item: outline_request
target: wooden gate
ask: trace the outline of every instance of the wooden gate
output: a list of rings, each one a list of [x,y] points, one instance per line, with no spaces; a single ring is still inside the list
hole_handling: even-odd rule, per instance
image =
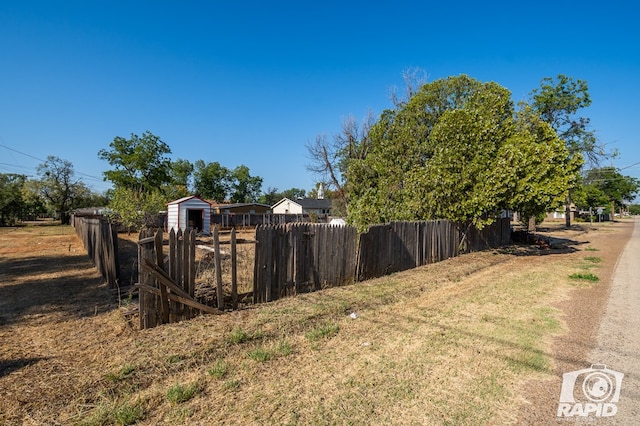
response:
[[[169,248],[167,257],[163,251],[163,233],[161,229],[145,229],[139,233],[138,249],[139,279],[135,287],[139,289],[139,297],[140,329],[150,328],[160,324],[170,323],[192,318],[200,312],[219,314],[222,310],[199,303],[194,298],[196,268],[195,267],[195,250],[196,232],[192,230],[175,232],[172,230],[169,234]]]

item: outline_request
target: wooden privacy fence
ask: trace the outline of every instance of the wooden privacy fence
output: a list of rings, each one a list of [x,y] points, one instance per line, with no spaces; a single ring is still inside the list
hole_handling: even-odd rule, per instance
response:
[[[256,228],[256,238],[253,299],[255,303],[275,300],[285,296],[316,290],[329,286],[341,285],[353,282],[356,265],[356,229],[352,227],[331,226],[326,224],[292,223],[284,225],[261,225]]]
[[[101,217],[93,217],[73,216],[73,224],[77,236],[81,239],[88,254],[108,284],[109,288],[116,288],[119,286],[120,274],[120,269],[118,253],[118,240],[117,233],[107,218]]]
[[[212,225],[217,225],[222,228],[249,227],[254,227],[260,225],[271,225],[301,222],[309,222],[309,214],[281,214],[265,213],[261,214],[239,213],[231,213],[217,214],[211,214],[211,221]]]
[[[358,281],[379,277],[384,275],[417,267],[426,264],[438,262],[459,255],[459,237],[456,227],[450,222],[443,220],[436,221],[414,222],[393,222],[388,224],[371,226],[367,232],[360,235],[358,257],[357,277]]]
[[[358,281],[379,277],[390,273],[402,271],[423,265],[442,261],[466,252],[471,252],[504,245],[510,243],[510,219],[500,219],[490,225],[486,226],[481,230],[471,227],[465,230],[446,220],[410,222],[393,222],[388,224],[371,226],[366,233],[360,235],[358,255],[357,277]]]
[[[350,226],[334,226],[323,224],[313,224],[261,225],[256,228],[256,240],[254,278],[254,302],[267,302],[286,296],[373,278],[454,257],[463,252],[469,252],[510,244],[510,219],[501,219],[481,230],[471,228],[463,232],[453,224],[447,221],[397,222],[369,227],[369,231],[358,236],[355,228]]]

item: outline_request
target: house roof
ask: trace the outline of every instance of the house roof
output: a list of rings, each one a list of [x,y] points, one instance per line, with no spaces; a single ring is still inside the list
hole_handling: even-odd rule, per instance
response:
[[[299,204],[294,201],[290,199],[285,197],[276,203],[270,208],[275,209],[278,205],[283,204],[283,203],[288,201],[288,202],[297,204]]]
[[[330,209],[332,206],[332,199],[300,198],[293,200],[285,197],[271,207],[274,208],[279,205],[287,201],[296,204],[300,206],[304,209]]]
[[[333,200],[329,199],[302,198],[304,199],[298,199],[297,202],[305,209],[330,209],[332,206],[332,201]]]

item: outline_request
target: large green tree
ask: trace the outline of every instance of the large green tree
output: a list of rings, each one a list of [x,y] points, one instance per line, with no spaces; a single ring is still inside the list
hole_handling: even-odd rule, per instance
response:
[[[130,228],[136,228],[145,224],[145,220],[166,208],[167,197],[177,194],[170,192],[177,187],[171,184],[175,180],[180,178],[179,167],[174,167],[168,156],[171,152],[169,146],[158,137],[147,130],[140,136],[132,133],[129,139],[117,135],[110,144],[110,150],[103,149],[98,152],[99,158],[105,160],[114,168],[104,172],[104,179],[112,182],[114,186],[111,201],[109,205],[121,222]]]
[[[571,157],[583,156],[591,165],[597,165],[600,159],[605,156],[605,152],[598,144],[594,131],[589,128],[590,120],[579,115],[579,111],[591,105],[591,100],[588,90],[588,85],[586,81],[561,74],[554,78],[548,77],[542,79],[540,87],[531,92],[531,104],[534,110],[539,114],[543,121],[547,122],[557,133],[559,138],[563,140]],[[566,227],[571,227],[570,216],[572,201],[572,195],[569,190],[565,197]]]
[[[527,114],[516,115],[509,90],[494,83],[483,83],[462,74],[425,84],[406,102],[400,104],[396,109],[385,111],[369,133],[371,146],[365,159],[349,161],[348,180],[352,192],[348,219],[362,228],[368,224],[397,220],[447,219],[465,226],[481,226],[492,221],[499,210],[515,206],[535,211],[547,208],[557,200],[558,192],[566,191],[569,180],[565,166],[569,160],[566,149],[549,126],[534,122]],[[544,161],[556,160],[557,166],[536,170]]]
[[[227,200],[231,187],[231,171],[217,162],[206,163],[202,160],[196,160],[194,168],[194,189],[196,194],[202,198],[214,200],[220,202]]]
[[[147,131],[140,136],[132,133],[129,140],[117,135],[110,144],[110,150],[103,149],[98,152],[99,158],[108,162],[114,169],[104,172],[104,179],[113,182],[115,188],[127,188],[142,193],[151,192],[155,189],[162,188],[171,182],[171,162],[167,155],[171,153],[169,146],[158,137]]]
[[[516,114],[516,131],[505,145],[499,156],[501,160],[499,167],[509,173],[508,208],[520,212],[530,231],[535,231],[536,218],[543,216],[546,212],[563,204],[567,190],[577,186],[577,174],[582,164],[582,157],[579,153],[570,155],[564,142],[551,127],[548,123],[544,122],[528,105],[522,105],[522,109]]]
[[[178,159],[172,162],[171,161],[170,174],[170,179],[171,181],[168,187],[165,191],[167,199],[177,199],[191,195],[192,180],[193,178],[194,165],[190,161],[183,159]]]
[[[231,202],[236,203],[245,203],[256,202],[260,195],[262,184],[262,178],[258,176],[251,176],[249,168],[244,165],[240,165],[233,170],[231,174],[232,179],[231,188]]]
[[[611,210],[618,208],[622,208],[633,201],[640,190],[640,181],[633,177],[622,175],[619,170],[613,167],[602,167],[588,170],[585,175],[583,183],[584,194],[584,208],[593,208],[598,207],[611,206]]]

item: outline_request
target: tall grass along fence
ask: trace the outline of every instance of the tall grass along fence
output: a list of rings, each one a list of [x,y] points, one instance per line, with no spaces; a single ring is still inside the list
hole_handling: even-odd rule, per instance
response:
[[[267,302],[286,296],[373,278],[454,257],[462,253],[502,246],[510,243],[510,219],[501,219],[479,231],[473,227],[463,231],[448,221],[397,222],[373,226],[365,233],[358,236],[355,227],[314,224],[265,225],[256,227],[256,239],[254,279],[254,302]]]
[[[119,286],[120,274],[120,269],[118,253],[118,240],[116,231],[112,226],[108,219],[100,216],[73,216],[73,224],[77,236],[81,239],[88,254],[108,284],[109,288],[115,289]]]

